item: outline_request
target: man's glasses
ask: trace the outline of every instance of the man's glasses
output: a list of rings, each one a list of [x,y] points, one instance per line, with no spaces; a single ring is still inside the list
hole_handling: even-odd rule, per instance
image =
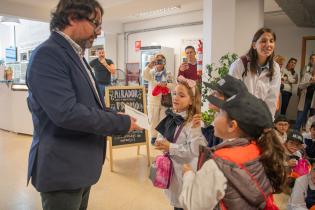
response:
[[[94,19],[92,20],[88,18],[85,19],[87,20],[95,26],[95,27],[94,31],[98,31],[101,30],[102,24],[102,22],[97,21],[99,20]]]

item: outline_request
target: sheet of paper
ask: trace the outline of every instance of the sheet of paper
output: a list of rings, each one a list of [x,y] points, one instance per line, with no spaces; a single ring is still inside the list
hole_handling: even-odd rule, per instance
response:
[[[136,119],[136,124],[140,127],[145,129],[149,129],[150,128],[149,125],[149,120],[147,115],[129,106],[125,104],[124,103],[125,107],[125,114],[127,114]]]

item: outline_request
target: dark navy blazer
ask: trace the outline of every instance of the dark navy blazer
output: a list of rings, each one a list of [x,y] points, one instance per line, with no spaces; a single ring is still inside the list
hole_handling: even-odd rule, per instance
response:
[[[96,183],[100,176],[106,151],[106,142],[103,138],[108,135],[119,134],[126,134],[130,126],[130,118],[104,109],[104,100],[101,96],[101,101],[97,100],[98,94],[94,89],[91,82],[96,82],[90,80],[86,70],[77,54],[67,40],[56,32],[52,32],[51,37],[33,51],[27,70],[27,85],[29,89],[29,95],[27,100],[32,116],[34,127],[33,139],[29,156],[28,174],[27,181],[32,177],[32,183],[39,192],[46,192],[60,190],[71,190],[89,186]]]

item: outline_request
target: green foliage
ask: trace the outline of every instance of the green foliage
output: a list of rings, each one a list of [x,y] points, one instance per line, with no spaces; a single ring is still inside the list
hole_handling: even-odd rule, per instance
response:
[[[215,64],[210,64],[206,65],[207,71],[207,81],[203,80],[203,82],[208,82],[214,84],[218,82],[221,78],[228,74],[229,68],[232,63],[238,58],[238,55],[234,53],[233,54],[227,53],[220,58],[219,62],[219,66],[215,66]],[[214,119],[215,113],[212,109],[202,113],[202,118],[204,122],[206,125],[210,125],[213,121]],[[207,102],[206,98],[209,94],[209,89],[203,85],[202,88],[202,102]]]

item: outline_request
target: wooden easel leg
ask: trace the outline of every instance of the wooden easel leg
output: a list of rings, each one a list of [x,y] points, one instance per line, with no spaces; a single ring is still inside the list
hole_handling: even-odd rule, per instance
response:
[[[137,155],[140,155],[140,146],[137,146]]]
[[[147,139],[146,144],[147,154],[148,166],[150,167],[151,162],[150,157],[150,148],[148,138]]]
[[[109,151],[110,155],[109,153],[110,165],[110,169],[112,173],[113,171],[113,157],[112,144],[112,140],[107,141],[109,142]]]

